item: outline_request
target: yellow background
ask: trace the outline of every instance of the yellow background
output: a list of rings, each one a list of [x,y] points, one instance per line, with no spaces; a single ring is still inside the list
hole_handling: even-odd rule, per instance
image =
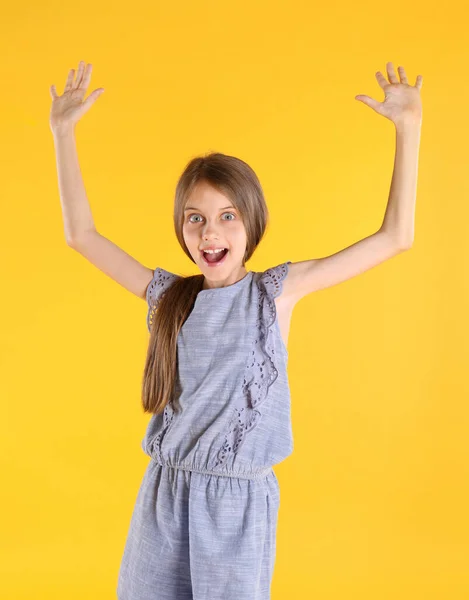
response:
[[[106,90],[76,127],[81,170],[98,231],[146,265],[188,275],[199,271],[178,246],[171,222],[176,181],[190,157],[212,150],[239,156],[253,167],[262,182],[270,212],[269,232],[246,267],[257,272],[290,259],[294,262],[329,255],[376,231],[382,223],[391,181],[395,144],[394,125],[354,98],[358,93],[384,99],[374,74],[390,61],[405,68],[411,85],[422,74],[423,115],[414,248],[351,280],[307,296],[294,308],[289,343],[289,372],[295,452],[275,468],[281,492],[272,600],[402,600],[465,599],[469,596],[468,289],[468,219],[467,146],[469,101],[465,4],[309,2],[135,2],[130,5],[103,1],[64,4],[57,1],[11,4],[1,21],[1,222],[1,515],[0,596],[2,600],[113,599],[132,509],[148,459],[140,445],[149,418],[140,407],[140,387],[148,339],[145,304],[95,268],[65,243],[52,134],[48,126],[51,83],[61,95],[69,71],[82,59],[94,65],[90,91],[103,86]]]

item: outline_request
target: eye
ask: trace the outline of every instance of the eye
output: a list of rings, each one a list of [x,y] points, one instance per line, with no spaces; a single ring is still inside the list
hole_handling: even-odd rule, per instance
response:
[[[190,219],[194,216],[201,216],[196,213],[192,213],[188,218],[189,222],[193,223],[198,221],[194,221]],[[225,215],[230,215],[235,218],[236,217],[233,213],[229,212],[226,212],[222,214]],[[234,219],[230,219],[228,220],[232,220]]]

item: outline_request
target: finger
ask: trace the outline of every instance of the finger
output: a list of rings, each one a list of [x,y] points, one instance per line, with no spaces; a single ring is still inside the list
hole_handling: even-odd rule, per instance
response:
[[[405,72],[404,67],[400,66],[399,65],[398,69],[401,81],[401,83],[408,84],[407,76]]]
[[[91,63],[86,66],[86,67],[81,85],[82,88],[87,89],[89,85],[91,77],[92,65]]]
[[[95,90],[94,90],[83,103],[83,111],[86,112],[101,94],[104,93],[104,88],[99,88]]]
[[[416,79],[416,81],[415,88],[416,86],[418,90],[421,90],[423,81],[423,79],[422,75],[418,75]]]
[[[375,73],[375,75],[381,88],[383,88],[389,84],[388,80],[384,77],[380,71],[379,71]]]
[[[80,61],[78,69],[77,76],[75,83],[75,89],[76,89],[81,86],[81,81],[83,76],[84,66],[85,65],[84,61]]]
[[[59,97],[58,96],[55,85],[51,85],[50,87],[50,91],[52,99],[53,100],[54,100]]]
[[[388,62],[386,66],[387,66],[387,72],[389,79],[390,83],[399,83],[392,62]]]
[[[73,82],[74,73],[74,69],[71,69],[69,72],[65,87],[64,89],[64,93],[68,91],[72,88]]]

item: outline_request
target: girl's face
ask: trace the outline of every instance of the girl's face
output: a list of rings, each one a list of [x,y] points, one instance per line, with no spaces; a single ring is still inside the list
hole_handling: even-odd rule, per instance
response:
[[[246,231],[240,215],[230,200],[225,196],[206,182],[199,182],[186,203],[184,214],[183,237],[191,255],[208,281],[228,285],[234,282],[246,273],[243,262],[247,241]],[[221,263],[210,267],[205,261],[202,250],[211,247],[228,249],[226,256]]]

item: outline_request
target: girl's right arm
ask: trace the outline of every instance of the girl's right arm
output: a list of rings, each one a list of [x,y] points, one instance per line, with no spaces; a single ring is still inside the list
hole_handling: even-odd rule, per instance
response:
[[[75,126],[79,119],[90,107],[102,92],[102,88],[96,90],[83,102],[91,76],[91,63],[85,67],[82,60],[78,69],[77,78],[74,83],[74,70],[70,70],[63,96],[58,96],[54,85],[50,89],[53,102],[50,117],[50,125],[54,139],[60,196],[67,244],[81,254],[107,275],[125,288],[144,300],[146,299],[146,290],[153,276],[153,271],[140,263],[108,239],[98,233],[95,227],[80,170],[75,139]]]

